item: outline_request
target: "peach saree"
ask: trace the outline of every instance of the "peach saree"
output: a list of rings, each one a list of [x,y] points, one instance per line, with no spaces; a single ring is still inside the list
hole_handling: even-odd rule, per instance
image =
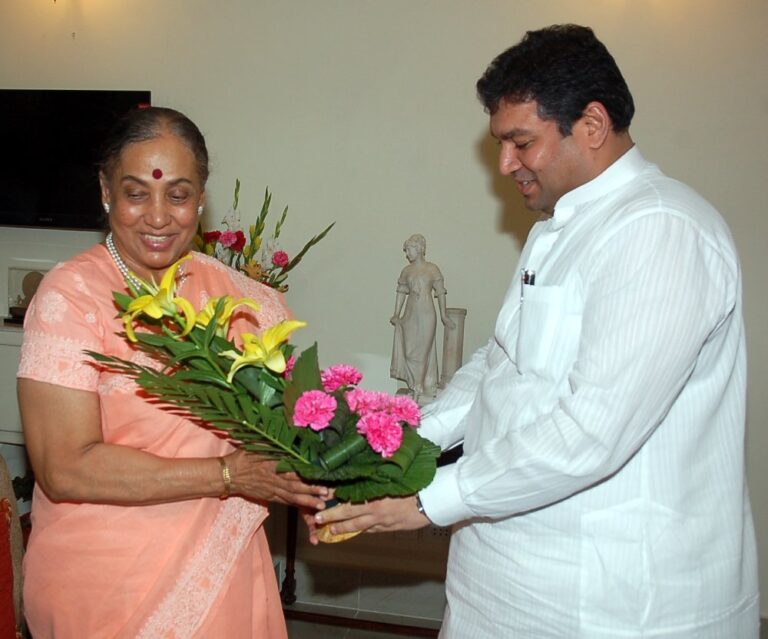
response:
[[[164,638],[241,637],[286,638],[286,632],[270,555],[261,525],[267,514],[265,506],[236,497],[225,500],[207,498],[147,506],[123,506],[83,503],[53,503],[36,487],[32,511],[32,530],[25,562],[24,600],[29,625],[34,638]],[[112,301],[112,291],[126,288],[104,246],[99,245],[54,268],[42,282],[28,312],[18,376],[99,394],[104,442],[137,448],[162,457],[211,457],[229,453],[232,446],[216,434],[147,402],[130,379],[98,369],[82,352],[86,349],[141,361],[144,356],[116,334],[123,329]],[[257,332],[289,316],[278,293],[240,275],[211,258],[198,254],[186,263],[178,291],[199,309],[209,297],[227,294],[255,298],[261,306],[259,312],[242,312],[233,323],[234,330]]]

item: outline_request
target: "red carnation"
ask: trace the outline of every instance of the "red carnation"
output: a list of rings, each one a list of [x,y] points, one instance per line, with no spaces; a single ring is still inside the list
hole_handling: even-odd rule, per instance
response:
[[[246,243],[246,239],[244,235],[243,231],[239,230],[236,233],[236,240],[230,247],[233,251],[238,252],[242,251]]]
[[[203,239],[206,244],[211,244],[216,243],[219,239],[221,235],[221,231],[211,231],[203,233]]]

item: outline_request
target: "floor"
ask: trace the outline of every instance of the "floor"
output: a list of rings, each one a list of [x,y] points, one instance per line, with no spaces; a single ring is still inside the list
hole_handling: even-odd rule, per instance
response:
[[[289,639],[401,639],[405,637],[421,637],[421,634],[403,634],[399,632],[396,634],[380,631],[355,628],[347,628],[340,626],[321,624],[311,622],[288,619],[287,622]]]
[[[338,627],[320,625],[304,622],[288,620],[288,629],[289,639],[393,639],[409,635],[383,633],[379,632],[340,628]],[[768,621],[764,618],[761,623],[760,634],[760,639],[768,639]]]

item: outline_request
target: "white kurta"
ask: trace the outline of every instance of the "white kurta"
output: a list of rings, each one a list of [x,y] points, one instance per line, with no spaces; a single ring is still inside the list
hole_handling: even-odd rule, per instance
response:
[[[455,376],[448,388],[427,409],[421,433],[446,449],[464,440],[464,455],[456,464],[439,469],[435,481],[420,494],[428,516],[438,525],[454,524],[446,583],[448,603],[441,637],[455,639],[642,638],[752,639],[758,636],[757,559],[744,464],[746,362],[739,263],[728,229],[716,210],[692,190],[662,174],[633,148],[598,177],[562,197],[551,219],[534,225],[497,320],[494,336]],[[535,285],[522,287],[519,273],[522,268],[535,270]]]

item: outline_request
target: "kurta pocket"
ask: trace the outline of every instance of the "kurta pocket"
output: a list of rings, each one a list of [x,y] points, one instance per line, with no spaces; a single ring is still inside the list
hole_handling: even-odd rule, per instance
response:
[[[553,349],[556,333],[563,314],[563,302],[564,292],[562,286],[536,286],[524,285],[520,310],[520,326],[516,349],[516,364],[520,373],[545,373]]]

